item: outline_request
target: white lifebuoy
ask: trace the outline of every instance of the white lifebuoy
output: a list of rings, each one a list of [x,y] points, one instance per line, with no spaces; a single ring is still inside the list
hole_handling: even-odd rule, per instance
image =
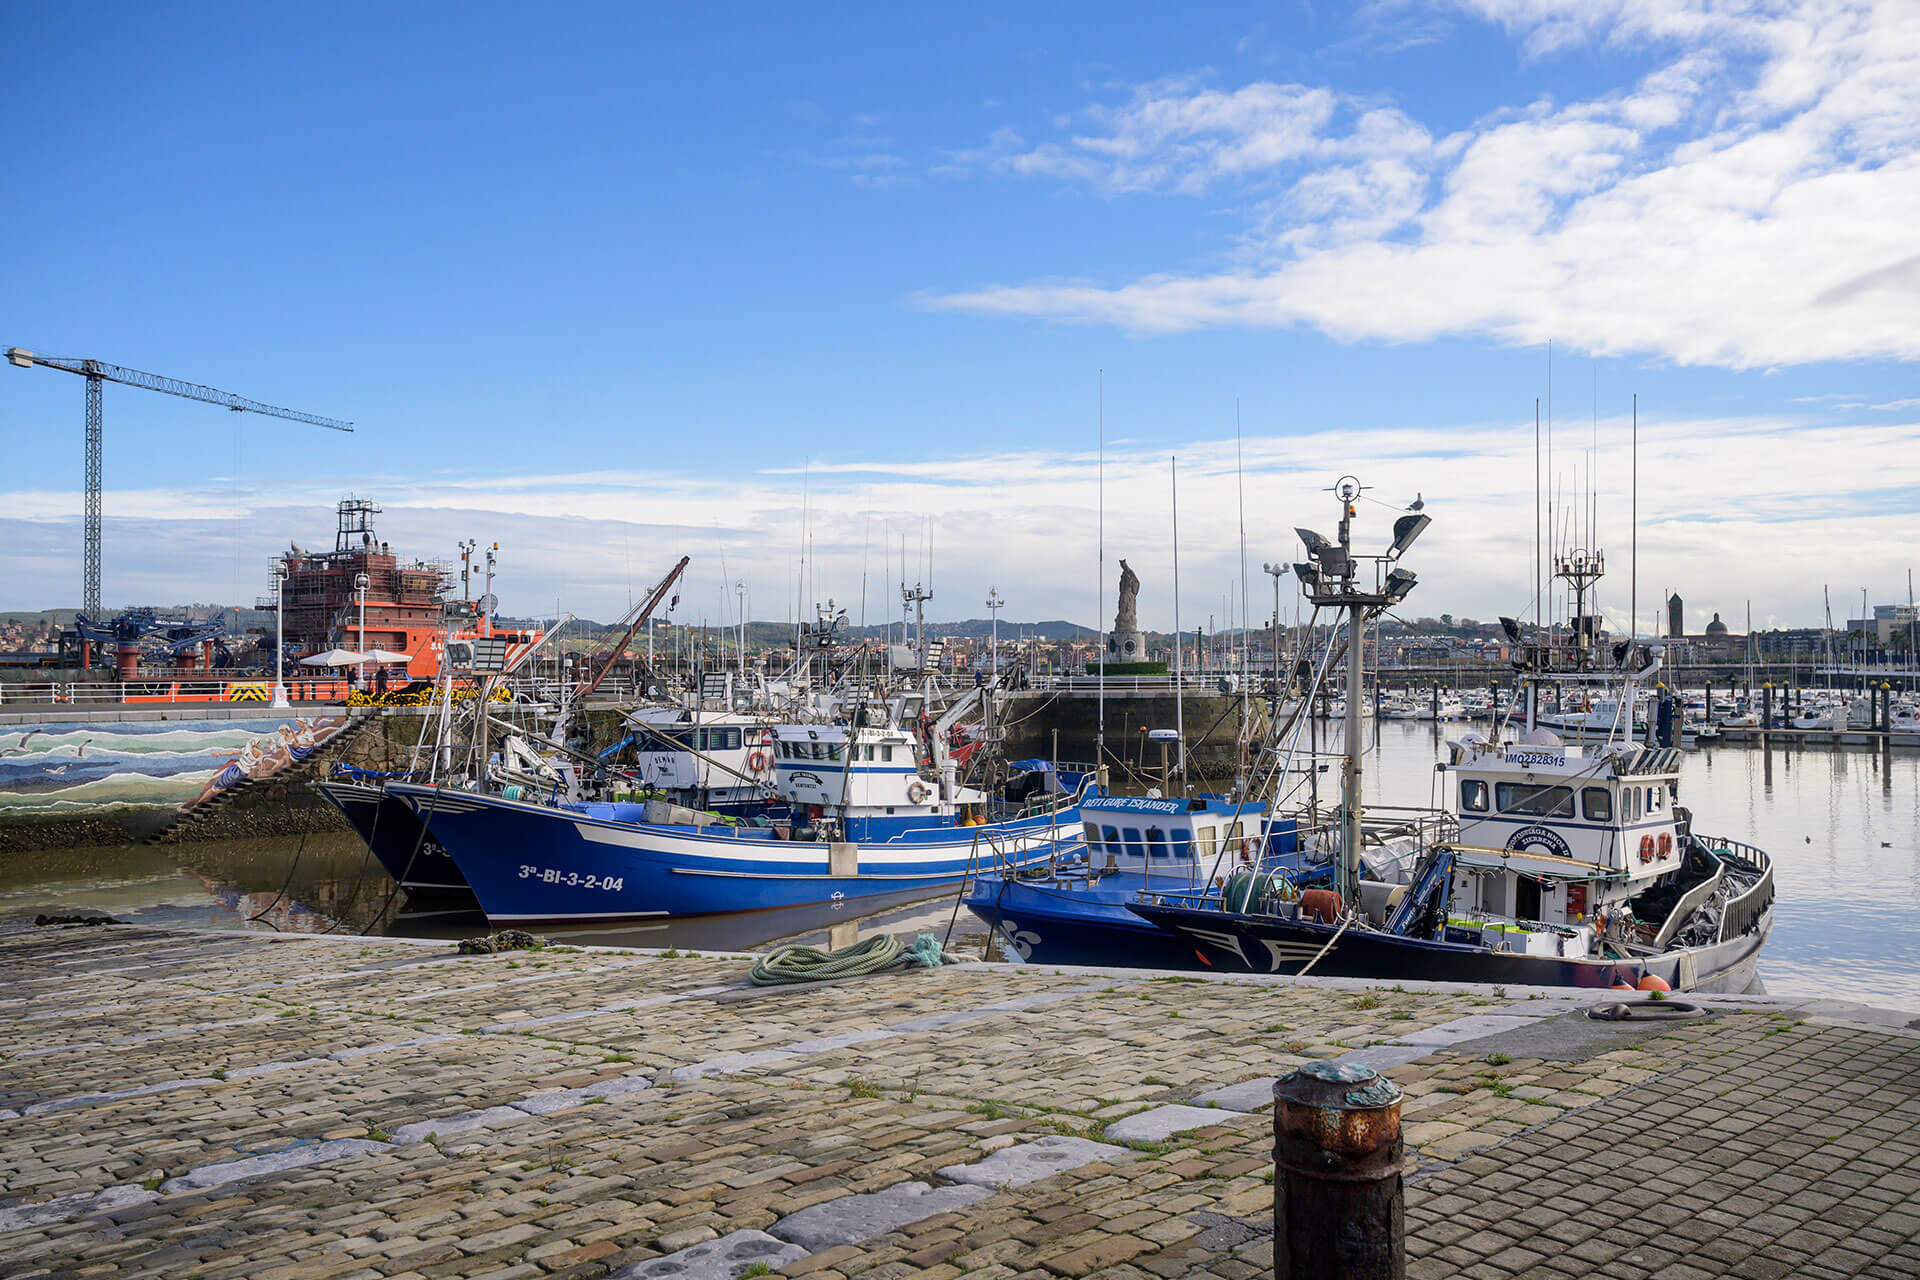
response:
[[[923,781],[916,779],[908,784],[906,794],[910,803],[918,804],[924,801],[929,794],[929,789]]]

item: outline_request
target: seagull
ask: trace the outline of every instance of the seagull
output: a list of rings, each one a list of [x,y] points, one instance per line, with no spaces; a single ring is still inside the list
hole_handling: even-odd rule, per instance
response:
[[[25,754],[27,741],[45,730],[37,728],[24,734],[14,746],[5,749],[0,755]]]
[[[1409,505],[1408,510],[1415,512],[1423,511],[1424,503],[1421,493],[1417,490],[1415,500]]]

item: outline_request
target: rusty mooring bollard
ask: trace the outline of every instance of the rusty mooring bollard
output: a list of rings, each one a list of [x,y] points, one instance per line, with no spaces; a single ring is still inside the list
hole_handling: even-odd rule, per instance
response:
[[[1276,1280],[1405,1280],[1404,1199],[1402,1178],[1401,1089],[1367,1066],[1315,1061],[1279,1079],[1274,1086],[1275,1108],[1274,1252]]]

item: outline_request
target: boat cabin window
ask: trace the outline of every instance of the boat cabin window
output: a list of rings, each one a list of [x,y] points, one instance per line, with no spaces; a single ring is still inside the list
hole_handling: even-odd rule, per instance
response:
[[[1147,856],[1139,829],[1129,827],[1124,829],[1128,851],[1132,856],[1143,859]]]
[[[1211,823],[1196,825],[1195,832],[1200,856],[1205,859],[1211,859],[1215,856],[1217,848],[1217,837],[1215,828]]]
[[[1164,859],[1169,856],[1167,836],[1164,830],[1156,826],[1148,828],[1146,832],[1146,840],[1149,853],[1154,858]]]
[[[891,743],[887,743],[880,746],[880,759],[884,762],[890,762],[893,757],[893,747]]]
[[[1496,785],[1496,797],[1501,812],[1544,817],[1572,817],[1574,812],[1572,789],[1562,786],[1502,782]]]
[[[1647,791],[1647,813],[1657,813],[1662,809],[1663,805],[1662,787],[1649,787]]]
[[[836,742],[825,744],[825,758],[832,761],[839,761],[842,757],[842,749],[841,744]]]
[[[1090,860],[1100,852],[1100,841],[1099,830],[1096,824],[1089,822],[1084,824],[1084,832],[1085,842],[1088,848]]]
[[[1611,791],[1603,787],[1588,787],[1582,791],[1582,804],[1584,817],[1589,821],[1600,822],[1610,822],[1613,816]]]
[[[1518,920],[1537,921],[1541,919],[1541,883],[1529,877],[1517,876],[1515,883],[1515,897],[1514,918]]]
[[[1106,851],[1110,854],[1117,854],[1122,852],[1119,833],[1116,827],[1106,825],[1103,829]]]
[[[1193,850],[1192,832],[1184,828],[1177,828],[1172,835],[1173,855],[1177,860],[1191,861]]]
[[[1460,807],[1462,811],[1473,812],[1485,812],[1489,806],[1488,784],[1482,779],[1462,779],[1460,786]]]

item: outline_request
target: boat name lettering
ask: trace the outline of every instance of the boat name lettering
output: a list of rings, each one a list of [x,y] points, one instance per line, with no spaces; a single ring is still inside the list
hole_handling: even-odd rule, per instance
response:
[[[1185,812],[1186,806],[1184,801],[1172,799],[1159,799],[1144,797],[1104,797],[1083,805],[1084,809],[1150,812],[1174,814]]]
[[[624,887],[624,877],[602,876],[588,874],[583,876],[576,872],[563,872],[554,868],[543,868],[522,864],[519,868],[519,878],[523,880],[536,880],[545,884],[610,891],[621,891]]]
[[[1524,828],[1509,838],[1505,847],[1510,852],[1525,853],[1528,849],[1539,848],[1550,854],[1564,858],[1571,857],[1572,851],[1568,843],[1557,831],[1541,824]]]

